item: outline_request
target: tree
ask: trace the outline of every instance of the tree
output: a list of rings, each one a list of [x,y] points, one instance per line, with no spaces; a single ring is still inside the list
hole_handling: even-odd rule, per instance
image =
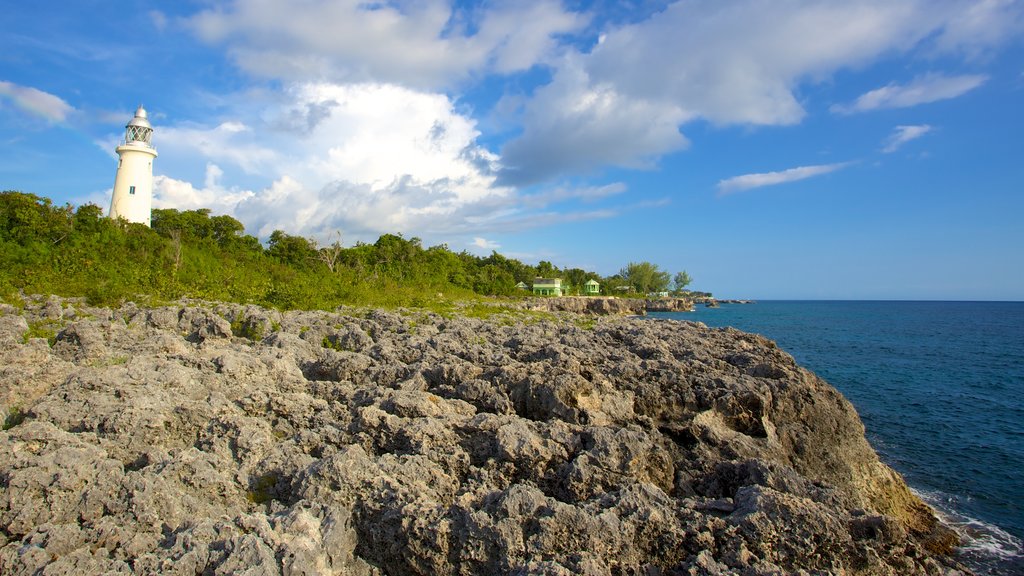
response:
[[[315,238],[309,239],[310,244],[316,252],[318,259],[327,266],[331,272],[335,272],[339,260],[344,250],[341,244],[341,231],[335,231],[335,235],[336,239],[329,245],[321,247]]]
[[[658,266],[649,262],[641,262],[637,263],[631,262],[620,271],[620,275],[639,293],[649,293],[666,291],[670,280],[670,276],[668,272],[660,270]]]
[[[693,280],[685,270],[676,274],[673,281],[675,292],[682,292],[688,284],[689,285]]]
[[[558,268],[548,261],[541,260],[536,267],[538,277],[547,278],[552,278],[557,276],[558,272]]]
[[[269,238],[267,253],[281,262],[294,266],[302,267],[305,262],[316,258],[316,254],[308,239],[302,237],[289,235],[280,230],[274,230]]]

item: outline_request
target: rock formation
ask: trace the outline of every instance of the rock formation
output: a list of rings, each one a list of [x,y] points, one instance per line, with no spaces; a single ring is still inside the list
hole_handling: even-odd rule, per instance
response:
[[[659,298],[643,299],[635,298],[567,296],[563,297],[550,297],[530,298],[522,301],[520,305],[523,309],[539,311],[560,312],[589,315],[643,315],[647,312],[674,312],[693,311],[693,301],[686,298]]]
[[[520,311],[482,319],[447,317],[421,311],[278,312],[253,306],[188,304],[143,308],[130,304],[111,311],[55,298],[30,300],[21,308],[0,304],[0,406],[8,416],[0,440],[0,574],[341,574],[345,575],[480,574],[956,574],[957,564],[945,556],[956,539],[871,450],[854,409],[839,393],[763,337],[691,323],[621,318],[544,317]]]

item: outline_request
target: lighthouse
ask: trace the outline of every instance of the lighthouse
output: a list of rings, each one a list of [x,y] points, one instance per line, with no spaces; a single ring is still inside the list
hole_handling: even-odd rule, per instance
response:
[[[109,214],[111,219],[122,218],[130,222],[141,223],[150,226],[151,218],[153,183],[153,161],[158,154],[151,144],[153,130],[147,118],[147,111],[140,104],[133,119],[127,124],[124,141],[116,149],[119,159]]]

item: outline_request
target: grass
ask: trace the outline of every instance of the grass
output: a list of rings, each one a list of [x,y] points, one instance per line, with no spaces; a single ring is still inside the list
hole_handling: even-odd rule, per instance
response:
[[[265,336],[263,327],[256,323],[248,322],[244,319],[240,317],[231,323],[231,328],[232,334],[238,337],[243,337],[255,342],[261,340]]]
[[[574,324],[578,327],[583,330],[592,331],[596,326],[597,322],[596,318],[592,317],[584,317],[582,318],[578,318],[574,320]]]
[[[32,338],[43,338],[47,340],[48,344],[52,347],[55,342],[57,331],[62,327],[60,321],[47,319],[36,322],[29,323],[29,330],[25,332],[22,338],[23,343],[27,344]]]
[[[346,350],[341,344],[339,340],[330,336],[325,336],[322,341],[322,347],[332,349],[340,352]]]

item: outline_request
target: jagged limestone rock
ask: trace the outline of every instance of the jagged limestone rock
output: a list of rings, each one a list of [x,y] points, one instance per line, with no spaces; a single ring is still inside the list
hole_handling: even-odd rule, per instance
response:
[[[956,574],[957,564],[943,555],[956,539],[875,455],[853,408],[841,395],[763,337],[691,323],[544,315],[511,325],[507,319],[448,318],[420,311],[278,312],[247,305],[187,303],[178,306],[93,309],[81,302],[47,298],[0,308],[0,396],[3,408],[18,408],[0,436],[0,574],[40,573],[301,574],[772,574],[785,573]],[[33,325],[53,330],[52,340],[25,337]]]

